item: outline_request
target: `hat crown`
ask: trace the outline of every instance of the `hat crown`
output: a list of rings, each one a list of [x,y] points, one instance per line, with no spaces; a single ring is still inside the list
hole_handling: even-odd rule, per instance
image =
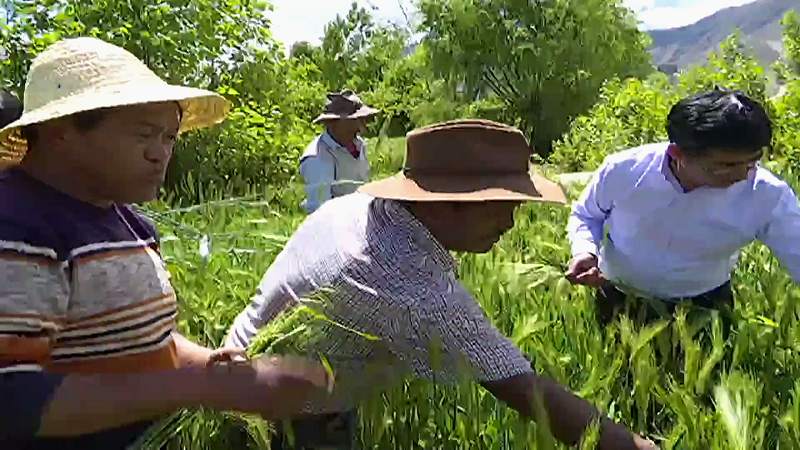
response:
[[[328,99],[326,103],[326,113],[345,115],[353,114],[363,107],[364,103],[360,99],[352,90],[346,90],[340,93],[331,93],[327,95]]]
[[[515,128],[486,120],[457,120],[415,130],[407,134],[407,149],[405,170],[408,177],[423,176],[448,176],[515,175],[528,173],[531,151],[523,134]]]
[[[119,47],[95,38],[87,37],[67,39],[54,43],[42,52],[34,59],[27,76],[24,100],[24,112],[30,112],[52,104],[61,102],[72,96],[77,96],[91,92],[118,92],[122,89],[134,89],[130,84],[167,84],[133,54]]]

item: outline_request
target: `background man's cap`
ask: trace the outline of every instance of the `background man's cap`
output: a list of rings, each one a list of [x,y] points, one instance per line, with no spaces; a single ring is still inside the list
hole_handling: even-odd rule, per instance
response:
[[[366,106],[352,90],[346,90],[340,93],[329,93],[327,96],[328,99],[326,105],[325,111],[312,122],[317,123],[329,120],[349,120],[369,117],[379,114],[379,110]]]

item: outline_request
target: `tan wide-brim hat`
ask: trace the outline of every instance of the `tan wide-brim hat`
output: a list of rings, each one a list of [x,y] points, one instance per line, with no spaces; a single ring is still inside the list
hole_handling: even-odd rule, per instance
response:
[[[426,202],[447,201],[535,201],[562,204],[567,204],[566,196],[561,186],[537,173],[536,168],[530,164],[531,150],[523,134],[515,128],[489,121],[479,120],[460,120],[438,124],[412,131],[407,136],[406,166],[402,172],[392,177],[364,185],[357,191],[379,198],[398,200]]]
[[[25,90],[23,112],[20,118],[0,130],[0,169],[17,164],[22,160],[27,150],[27,143],[21,131],[25,126],[40,123],[86,111],[151,103],[178,102],[182,109],[181,132],[212,126],[223,121],[230,108],[230,102],[218,94],[205,90],[169,84],[160,78],[135,56],[124,49],[95,38],[82,37],[62,40],[50,46],[35,58],[28,73]]]
[[[380,110],[365,105],[357,95],[353,91],[348,89],[339,93],[331,93],[327,94],[327,101],[325,111],[315,119],[312,123],[316,123],[334,120],[353,120],[372,117],[380,113]]]

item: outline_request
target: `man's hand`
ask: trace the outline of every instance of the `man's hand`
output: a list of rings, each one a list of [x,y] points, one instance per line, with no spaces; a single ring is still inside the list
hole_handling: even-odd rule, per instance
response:
[[[634,433],[634,442],[639,450],[658,450],[658,446],[653,442],[647,439],[645,439]]]
[[[598,261],[597,256],[591,253],[580,253],[571,259],[568,270],[565,276],[572,283],[598,288],[607,280],[598,267]]]
[[[326,389],[330,394],[334,384],[333,377],[328,374],[320,363],[301,358],[287,356],[281,357],[263,356],[252,360],[234,361],[212,367],[216,393],[206,405],[217,409],[230,410],[246,413],[257,413],[267,420],[279,420],[298,414],[317,389]]]
[[[248,359],[247,354],[245,349],[238,347],[224,347],[211,352],[206,363],[207,368],[219,363],[237,361],[244,361]]]

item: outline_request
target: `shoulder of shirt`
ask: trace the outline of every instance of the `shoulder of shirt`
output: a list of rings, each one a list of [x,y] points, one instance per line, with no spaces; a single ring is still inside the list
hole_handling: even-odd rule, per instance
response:
[[[787,182],[776,175],[768,169],[764,167],[758,167],[755,173],[753,180],[749,185],[752,191],[758,195],[763,195],[777,202],[782,197],[787,194],[796,197],[795,191]]]
[[[648,164],[665,152],[669,143],[659,142],[626,149],[609,155],[604,160],[604,165],[615,166],[626,166],[628,167],[643,164]]]
[[[653,162],[663,155],[669,143],[661,142],[631,148],[609,155],[605,158],[601,168],[605,173],[605,175],[613,174],[626,173],[639,176],[653,168]]]
[[[313,139],[309,144],[301,156],[300,161],[302,162],[307,159],[312,158],[318,157],[321,155],[320,151],[320,147],[329,148],[322,137],[324,135],[320,134]]]
[[[323,203],[315,212],[306,219],[306,221],[317,221],[321,220],[325,223],[329,223],[333,220],[348,220],[357,219],[359,212],[364,211],[364,213],[375,198],[363,193],[356,192],[351,194],[333,198]]]
[[[292,253],[300,253],[308,264],[316,263],[327,255],[337,254],[337,264],[352,264],[353,257],[361,253],[367,244],[367,236],[370,231],[366,221],[373,198],[365,194],[355,193],[333,198],[323,203],[314,213],[307,216],[291,237],[284,249]]]

